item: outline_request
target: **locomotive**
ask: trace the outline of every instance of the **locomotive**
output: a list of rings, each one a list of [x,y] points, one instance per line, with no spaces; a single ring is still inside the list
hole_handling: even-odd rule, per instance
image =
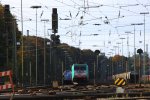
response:
[[[89,72],[88,65],[86,64],[73,64],[71,69],[72,71],[72,80],[73,82],[77,82],[78,84],[83,83],[87,83],[89,79]]]
[[[71,70],[66,70],[65,72],[64,70],[63,77],[63,84],[69,85],[67,84],[72,84],[72,74]]]

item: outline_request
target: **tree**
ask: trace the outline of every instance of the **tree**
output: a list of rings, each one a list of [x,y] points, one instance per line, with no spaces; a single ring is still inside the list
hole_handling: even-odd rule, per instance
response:
[[[121,58],[123,58],[119,55],[115,55],[112,59],[113,62],[117,62],[121,61]]]

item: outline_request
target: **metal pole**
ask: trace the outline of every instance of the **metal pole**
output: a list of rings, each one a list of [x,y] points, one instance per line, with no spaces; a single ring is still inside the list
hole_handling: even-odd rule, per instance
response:
[[[127,54],[129,58],[129,33],[127,33]]]
[[[134,24],[130,24],[134,26],[134,73],[136,70],[136,54],[135,41],[135,25],[143,25],[143,23],[136,23]],[[136,82],[136,76],[134,74],[135,78],[134,76],[135,80],[135,84]]]
[[[144,56],[143,54],[144,58],[143,56],[143,63],[144,61],[143,66],[143,75],[145,75],[145,12],[144,15]],[[145,84],[145,81],[144,82]]]
[[[98,54],[97,57],[97,68],[95,69],[98,69]],[[97,80],[97,73],[95,71],[95,77]]]
[[[111,69],[110,76],[113,76],[113,60],[111,58],[111,62],[110,66],[111,64]],[[113,52],[114,49],[110,49],[113,51],[111,53],[112,55],[111,55],[113,59]]]
[[[32,86],[32,72],[31,61],[30,62],[30,86]]]
[[[37,77],[38,72],[37,71],[38,71],[37,66],[37,56],[38,58],[37,53],[37,9],[42,7],[40,6],[33,6],[30,8],[35,8],[36,9],[36,83],[35,81],[37,87],[37,85],[38,75]]]
[[[46,19],[42,19],[41,21],[45,22],[44,23],[44,85],[45,87],[46,79],[46,54],[45,41],[45,37],[46,33],[45,30],[46,28],[45,23],[50,20]]]
[[[148,44],[146,44],[146,51],[148,54]],[[149,69],[150,71],[150,65],[148,68],[148,74],[150,74]],[[149,75],[148,78],[148,84],[150,80],[150,79]]]
[[[16,41],[16,21],[17,20],[13,19],[14,33],[13,32],[14,36],[13,35],[14,39],[14,72],[16,73],[16,77],[15,77],[18,81],[18,74],[17,61],[17,54]]]
[[[117,43],[118,45],[118,56],[119,54],[119,44],[120,44],[122,43]]]
[[[95,85],[95,60],[94,62],[94,87]]]
[[[63,74],[64,70],[63,61],[62,62],[62,87],[63,85]]]
[[[123,69],[123,37],[122,39],[122,71]]]
[[[114,73],[113,61],[111,58],[112,68],[112,77]],[[113,57],[113,56],[112,55],[112,57]]]
[[[119,46],[114,46],[115,50],[115,56],[116,54],[116,48]]]
[[[46,53],[45,49],[46,51],[45,46],[45,20],[44,23],[44,86],[46,82],[46,76],[45,78],[46,72],[45,68],[46,70],[46,55],[45,57]]]
[[[38,73],[37,70],[38,72],[37,67],[37,8],[36,11],[36,85],[37,87],[37,82],[38,78],[37,73]]]
[[[136,62],[136,58],[135,55],[136,57],[135,52],[135,24],[134,27],[134,73],[137,73],[135,72],[136,70],[135,66],[136,68],[135,60]],[[134,74],[134,78],[136,84],[136,76]]]
[[[129,69],[129,55],[130,57],[129,52],[129,33],[127,33],[127,52],[128,58],[126,62],[127,62],[126,65],[126,73]]]
[[[32,73],[31,60],[31,56],[30,58],[31,54],[30,56],[31,51],[29,50],[31,50],[30,47],[31,45],[29,41],[30,40],[29,37],[29,30],[27,30],[27,32],[28,44],[27,43],[28,49],[27,48],[28,52],[28,57],[29,65],[28,69],[29,67],[28,73],[29,71],[29,81],[31,87],[32,85]]]
[[[117,60],[117,66],[116,73],[118,73],[119,66],[119,62]],[[117,43],[118,45],[118,56],[120,56],[119,53],[119,44],[121,43]]]
[[[22,87],[25,85],[23,84],[24,82],[24,63],[23,65],[24,61],[24,58],[23,60],[24,56],[23,51],[24,53],[23,44],[23,14],[22,3],[23,5],[22,0],[21,1],[21,21],[22,35],[21,37],[22,43],[21,42],[22,46],[21,47],[22,51],[21,49],[22,53],[21,51],[22,57],[21,59],[22,63]]]
[[[51,30],[51,29],[47,29],[47,33],[50,37],[49,48],[49,52],[50,50],[49,55],[49,59],[50,57],[49,63],[50,61],[49,65],[50,63],[50,67],[49,68],[51,67],[51,52],[52,52],[51,47],[51,33],[49,33],[49,30]],[[51,70],[51,69],[47,69],[49,70],[51,78],[49,79],[51,79],[50,82],[52,79],[52,73],[50,72]]]
[[[123,67],[123,39],[126,39],[124,38],[119,38],[122,39],[122,69]]]
[[[52,78],[51,67],[51,52],[52,54],[51,45],[51,33],[49,34],[49,30],[50,30],[52,29],[48,29],[48,31],[47,31],[49,35],[50,36],[49,49],[50,50],[49,54],[50,62],[49,60],[50,64],[50,68],[49,66],[50,69],[49,70],[51,78],[50,78],[52,82]]]
[[[51,74],[52,70],[52,62],[51,57],[52,59],[51,55],[52,57],[52,46],[51,42],[52,44],[51,39],[51,33],[50,36],[50,70],[49,68],[51,75],[50,73],[51,77],[51,83],[52,81],[52,72]]]
[[[141,86],[141,82],[140,84],[141,80],[140,82],[141,76],[141,70],[140,72],[141,64],[141,54],[139,54],[139,86]]]
[[[143,61],[143,75],[145,75],[145,15],[150,13],[148,12],[143,12],[139,14],[143,14],[144,16],[144,48]]]
[[[135,34],[130,32],[130,31],[128,31],[124,33],[127,33],[127,45],[128,51],[127,49],[128,59],[130,57],[129,46],[129,34]],[[129,63],[127,63],[127,72],[129,69]],[[129,62],[129,59],[126,61]],[[134,38],[135,40],[135,35]]]

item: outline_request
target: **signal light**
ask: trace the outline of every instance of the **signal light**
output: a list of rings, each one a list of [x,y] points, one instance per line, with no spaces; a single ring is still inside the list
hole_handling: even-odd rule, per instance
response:
[[[58,31],[58,19],[57,8],[53,8],[52,11],[52,31],[53,33],[57,33]]]
[[[59,40],[60,36],[58,35],[53,34],[52,33],[51,38],[54,44],[60,44],[60,38]]]
[[[10,6],[9,5],[5,5],[5,12],[10,12]]]
[[[60,36],[58,35],[57,34],[55,41],[56,44],[60,44],[60,38],[59,40]]]

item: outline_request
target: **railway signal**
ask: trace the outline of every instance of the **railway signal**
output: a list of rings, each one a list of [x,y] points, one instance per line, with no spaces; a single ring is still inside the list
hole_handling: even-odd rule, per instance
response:
[[[52,31],[54,34],[58,32],[58,19],[57,8],[53,8],[52,11]]]
[[[141,77],[141,55],[143,52],[143,50],[141,48],[137,50],[137,53],[139,53],[139,77],[140,79]],[[140,86],[141,88],[141,82],[139,78],[139,87]]]
[[[58,35],[53,34],[52,33],[51,38],[54,44],[60,44],[60,38],[59,40],[60,36]]]

